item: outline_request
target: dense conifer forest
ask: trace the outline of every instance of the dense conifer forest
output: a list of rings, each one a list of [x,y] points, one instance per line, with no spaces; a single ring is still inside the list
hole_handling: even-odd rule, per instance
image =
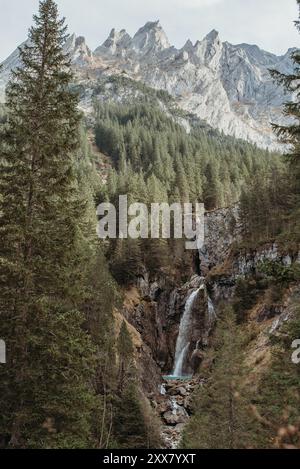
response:
[[[22,67],[14,71],[6,92],[6,104],[0,108],[0,337],[5,338],[8,363],[0,368],[0,448],[71,448],[163,448],[158,417],[143,392],[128,318],[119,316],[127,292],[145,272],[155,281],[160,277],[184,282],[189,278],[194,260],[192,254],[187,254],[182,240],[151,239],[99,240],[96,234],[96,205],[108,201],[118,207],[119,195],[128,194],[129,202],[141,202],[149,206],[154,202],[203,202],[209,212],[225,207],[240,206],[242,239],[233,246],[237,252],[276,242],[288,253],[297,254],[300,241],[300,148],[299,95],[300,53],[294,52],[295,73],[289,77],[273,72],[274,78],[296,95],[295,101],[286,104],[284,112],[294,120],[290,126],[275,126],[274,130],[286,146],[286,155],[261,149],[250,143],[227,136],[191,118],[188,133],[175,114],[167,112],[155,102],[120,104],[95,102],[93,125],[78,110],[78,95],[70,60],[63,47],[67,37],[67,30],[54,0],[42,0],[29,34],[30,41],[20,51]],[[245,278],[239,278],[231,304],[222,304],[209,352],[210,366],[199,372],[205,381],[194,392],[190,418],[183,432],[180,448],[264,448],[300,446],[299,368],[289,361],[292,340],[300,337],[300,295],[293,294],[291,300],[294,315],[284,326],[281,334],[272,338],[270,363],[254,391],[247,381],[250,373],[244,353],[255,332],[246,315],[259,297],[269,298],[270,303],[279,302],[300,280],[299,266],[283,266],[275,262],[261,262],[257,271]],[[100,154],[109,161],[104,179],[98,168]]]

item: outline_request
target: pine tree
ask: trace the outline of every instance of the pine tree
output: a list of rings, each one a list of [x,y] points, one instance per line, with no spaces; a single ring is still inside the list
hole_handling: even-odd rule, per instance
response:
[[[299,225],[300,213],[300,96],[299,92],[300,88],[299,82],[300,76],[300,50],[298,49],[291,54],[294,65],[294,69],[292,73],[288,74],[284,74],[276,70],[271,71],[272,76],[279,84],[283,86],[287,94],[293,94],[294,99],[288,102],[284,106],[284,114],[292,120],[292,124],[280,125],[273,125],[274,130],[282,142],[289,145],[289,151],[287,157],[289,161],[292,178],[292,184],[290,198],[286,201],[291,212],[291,216],[293,227],[293,235],[299,242],[300,232],[300,223]],[[294,23],[300,33],[300,20],[299,19]],[[300,0],[296,0],[298,5],[300,11]]]
[[[121,327],[118,339],[117,348],[119,365],[118,366],[119,370],[118,373],[118,389],[121,393],[129,382],[135,375],[134,354],[133,346],[129,332],[125,321],[123,321]]]
[[[176,184],[179,189],[181,200],[184,203],[189,202],[189,191],[190,191],[187,178],[184,169],[182,162],[178,159],[177,158],[176,165]]]
[[[293,163],[299,162],[299,148],[300,140],[299,127],[300,123],[299,108],[300,103],[298,93],[300,87],[299,83],[300,73],[300,51],[297,50],[292,53],[291,57],[294,63],[294,69],[292,74],[284,74],[276,70],[271,70],[271,74],[276,81],[283,86],[287,93],[296,93],[296,98],[298,99],[286,103],[284,107],[284,113],[288,116],[292,117],[295,121],[293,124],[285,125],[272,125],[280,138],[282,138],[285,143],[292,145],[292,151],[288,154]],[[298,30],[300,33],[300,20],[297,20],[295,23]],[[300,8],[300,0],[297,0],[298,5]]]
[[[15,71],[7,90],[7,120],[1,136],[0,220],[1,246],[0,304],[1,316],[0,334],[7,342],[8,362],[6,368],[1,368],[0,393],[0,410],[4,424],[0,432],[11,447],[86,447],[91,445],[91,414],[96,399],[91,384],[95,370],[94,356],[95,350],[89,337],[82,327],[85,319],[78,307],[84,296],[81,284],[86,271],[83,267],[85,258],[86,202],[79,196],[78,183],[74,170],[73,154],[79,143],[77,99],[70,91],[72,76],[69,59],[62,50],[67,36],[64,21],[59,19],[57,7],[53,0],[40,1],[39,14],[34,17],[34,24],[29,33],[29,40],[20,51],[21,67]]]
[[[139,394],[136,385],[132,380],[126,386],[121,396],[118,398],[116,403],[117,407],[117,413],[114,425],[114,429],[118,445],[118,448],[136,449],[147,448],[147,444],[148,440],[147,436],[147,428],[142,409]]]
[[[217,208],[218,204],[218,198],[220,195],[219,187],[219,183],[217,171],[216,164],[209,162],[206,167],[204,172],[206,180],[205,187],[205,194],[204,201],[206,210],[211,210]]]

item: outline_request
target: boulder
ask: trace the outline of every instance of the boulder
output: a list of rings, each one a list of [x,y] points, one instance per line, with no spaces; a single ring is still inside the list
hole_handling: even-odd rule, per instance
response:
[[[173,388],[169,388],[168,393],[171,396],[175,396],[179,394],[178,389],[177,387],[171,387]]]
[[[184,404],[184,400],[186,399],[182,396],[179,395],[175,397],[176,401],[178,405],[183,406]]]
[[[183,408],[179,406],[176,410],[176,412],[172,411],[169,411],[163,414],[163,418],[165,422],[169,425],[174,425],[174,426],[180,423],[184,423],[187,421],[188,417],[186,412]]]
[[[184,404],[183,404],[185,409],[189,411],[193,410],[192,409],[192,400],[191,396],[187,396],[184,400]]]
[[[159,414],[164,414],[171,409],[171,405],[170,401],[166,400],[162,402],[157,406],[157,410]]]
[[[175,426],[175,430],[177,433],[181,433],[183,430],[185,426],[185,423],[180,423]]]

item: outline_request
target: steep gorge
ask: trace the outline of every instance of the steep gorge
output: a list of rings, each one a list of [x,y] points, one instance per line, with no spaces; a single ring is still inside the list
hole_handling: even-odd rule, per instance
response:
[[[0,432],[0,446],[19,448],[178,448],[300,447],[299,373],[291,354],[291,341],[300,336],[299,169],[299,140],[294,127],[282,129],[295,139],[290,168],[278,154],[272,154],[235,137],[254,141],[262,147],[278,147],[268,122],[286,122],[279,111],[285,94],[272,82],[267,68],[276,68],[285,74],[293,71],[290,52],[279,58],[254,46],[223,44],[215,30],[194,45],[189,40],[181,50],[171,47],[159,23],[148,23],[131,38],[126,32],[113,30],[108,40],[93,53],[82,38],[70,37],[66,44],[53,0],[40,2],[41,19],[35,15],[29,47],[14,53],[0,68],[0,91],[23,58],[8,93],[3,115],[1,108],[2,162],[3,276],[3,315],[1,337],[8,337],[9,365],[4,368],[2,411],[4,424]],[[120,194],[128,194],[130,204],[142,201],[145,209],[155,201],[172,203],[201,200],[209,211],[205,215],[205,243],[198,252],[185,253],[183,241],[169,235],[153,236],[152,225],[145,230],[146,236],[128,236],[120,206]],[[111,239],[98,241],[95,236],[95,206],[104,202],[120,213]],[[258,423],[268,428],[255,440],[257,425],[251,427],[246,413],[251,410]],[[293,101],[285,106],[286,115],[299,118],[299,105]],[[299,83],[297,75],[280,77],[279,82],[290,81]],[[39,24],[53,36],[48,50],[48,35],[40,34]],[[29,202],[22,218],[19,200]],[[63,52],[71,54],[76,83],[67,57]],[[145,210],[139,222],[150,221]],[[53,91],[40,93],[40,77],[44,88]],[[40,132],[36,133],[36,121],[42,122]],[[78,111],[79,100],[85,119]]]
[[[189,281],[181,285],[162,275],[150,280],[147,272],[136,280],[136,285],[126,292],[124,305],[122,313],[128,322],[139,335],[141,340],[136,349],[137,360],[142,390],[163,422],[161,432],[165,447],[175,448],[179,445],[183,429],[193,409],[192,404],[193,391],[203,382],[203,370],[210,369],[214,327],[218,317],[218,308],[228,303],[233,299],[239,279],[246,279],[257,271],[261,261],[276,261],[287,267],[300,262],[300,253],[294,254],[286,252],[276,243],[267,244],[251,250],[236,249],[236,245],[241,239],[242,228],[239,219],[239,210],[237,206],[207,212],[205,218],[205,244],[199,253],[200,273],[193,273]],[[295,285],[286,291],[281,301],[272,303],[262,294],[255,299],[246,316],[256,331],[250,343],[247,360],[252,370],[248,380],[255,382],[267,367],[270,356],[270,339],[291,316],[291,298],[299,293],[299,285]]]

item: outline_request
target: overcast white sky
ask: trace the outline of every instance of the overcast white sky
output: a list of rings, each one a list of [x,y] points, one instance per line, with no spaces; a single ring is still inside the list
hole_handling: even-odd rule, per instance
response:
[[[212,29],[216,29],[220,32],[221,38],[235,44],[243,42],[254,43],[265,49],[278,54],[285,53],[289,47],[299,46],[300,38],[292,23],[298,16],[297,0],[57,0],[62,15],[66,17],[70,32],[85,36],[90,47],[94,49],[104,41],[113,27],[120,29],[125,28],[132,36],[145,22],[159,19],[167,34],[171,43],[178,47],[182,46],[188,37],[193,41],[201,39]],[[32,14],[38,10],[38,0],[0,0],[0,62],[6,58],[27,36],[27,29],[31,24]]]

